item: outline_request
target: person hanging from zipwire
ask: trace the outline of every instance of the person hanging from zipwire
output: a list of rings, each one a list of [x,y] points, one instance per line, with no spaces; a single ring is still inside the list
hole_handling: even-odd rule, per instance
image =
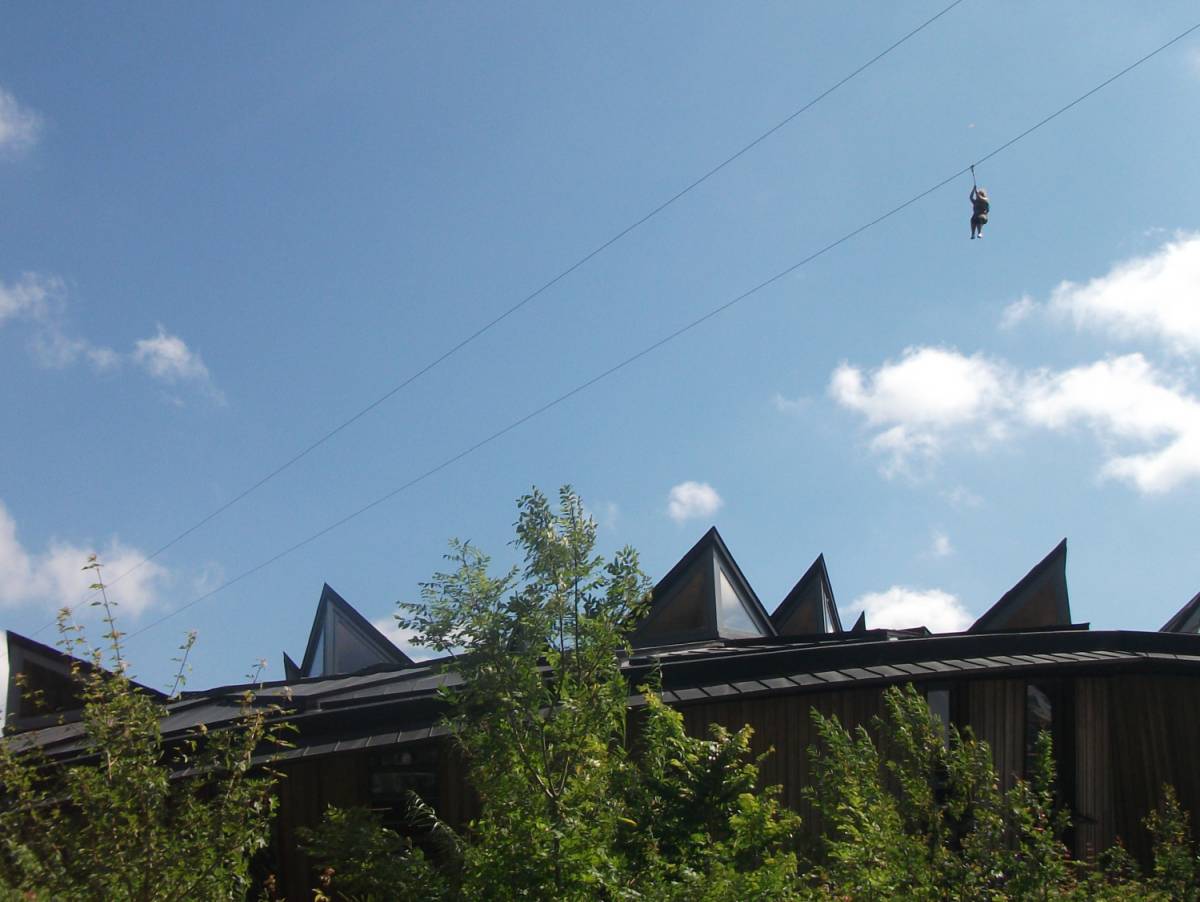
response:
[[[973,211],[970,223],[971,227],[971,239],[983,238],[983,225],[987,223],[990,209],[990,202],[985,188],[980,188],[975,184],[974,171],[974,165],[971,168],[973,183],[970,199],[972,203]]]

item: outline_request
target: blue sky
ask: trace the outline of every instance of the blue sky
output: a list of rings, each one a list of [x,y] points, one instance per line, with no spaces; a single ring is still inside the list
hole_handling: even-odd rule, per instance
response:
[[[115,578],[937,12],[943,3],[757,4],[232,4],[106,7],[7,6],[0,41],[0,625],[29,634],[84,597],[83,558],[95,549]],[[824,551],[844,620],[865,609],[874,626],[915,618],[947,630],[980,613],[1066,535],[1074,617],[1104,628],[1155,629],[1200,588],[1200,230],[1196,149],[1200,142],[1200,31],[979,167],[993,207],[984,241],[968,241],[967,175],[389,501],[130,640],[136,672],[162,684],[183,633],[199,630],[193,686],[239,679],[262,656],[277,678],[280,650],[300,654],[323,581],[376,621],[437,568],[448,537],[468,538],[506,561],[516,498],[530,487],[574,483],[598,518],[606,550],[630,542],[657,578],[714,522],[769,609]],[[381,496],[969,164],[1197,21],[1194,4],[965,2],[738,160],[251,495],[114,585],[126,630],[137,631]]]

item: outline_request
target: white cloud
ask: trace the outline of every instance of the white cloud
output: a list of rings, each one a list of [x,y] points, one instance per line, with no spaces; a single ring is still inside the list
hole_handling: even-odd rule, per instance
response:
[[[1041,310],[1055,318],[1072,322],[1077,329],[1097,331],[1122,340],[1148,339],[1159,343],[1175,354],[1195,354],[1200,352],[1200,233],[1180,233],[1151,253],[1119,263],[1106,274],[1081,284],[1065,281],[1057,286],[1044,306],[1040,307],[1026,297],[1006,309],[1004,321],[1012,325]]]
[[[1003,404],[1005,376],[1000,367],[979,355],[967,357],[954,350],[931,347],[907,348],[900,361],[883,365],[865,383],[861,371],[846,364],[840,365],[831,377],[830,391],[841,404],[863,413],[873,425],[900,422],[937,428],[978,420],[982,414]]]
[[[1011,405],[1011,372],[1005,367],[980,355],[966,356],[952,349],[929,347],[909,347],[898,362],[887,362],[870,375],[844,362],[832,374],[828,392],[841,405],[864,415],[868,424],[882,428],[871,441],[872,449],[888,458],[887,472],[909,472],[913,459],[936,459],[950,436],[968,434],[979,444],[1000,438],[1007,432],[1003,415]]]
[[[922,590],[893,586],[883,592],[865,593],[848,606],[853,617],[865,611],[868,628],[883,628],[900,629],[924,626],[936,633],[963,631],[975,620],[955,596],[938,589]]]
[[[886,363],[866,378],[858,369],[843,365],[832,375],[831,392],[841,404],[864,415],[868,424],[882,428],[869,440],[871,449],[882,456],[885,475],[908,471],[912,458],[933,459],[953,444],[981,448],[1020,429],[1033,427],[1059,433],[1078,426],[1089,428],[1101,441],[1105,458],[1100,475],[1128,482],[1144,493],[1162,493],[1200,476],[1200,401],[1185,385],[1157,369],[1140,354],[1132,354],[1056,372],[1045,369],[1022,373],[1007,365],[940,349],[908,349],[900,363]]]
[[[35,360],[44,367],[59,369],[64,368],[82,359],[88,362],[97,370],[108,370],[120,365],[120,355],[110,348],[95,345],[85,339],[71,336],[65,331],[66,292],[61,278],[26,272],[14,283],[0,282],[0,326],[9,321],[26,323],[31,331],[29,346]]]
[[[1162,493],[1200,475],[1200,401],[1179,384],[1154,368],[1141,354],[1132,354],[1053,374],[1041,373],[1032,379],[1026,396],[1025,415],[1031,422],[1052,429],[1063,429],[1078,423],[1087,426],[1104,439],[1114,443],[1131,442],[1156,445],[1152,449],[1132,453],[1110,452],[1101,474],[1132,483],[1143,493]]]
[[[667,513],[676,523],[682,523],[688,520],[711,516],[723,505],[723,501],[714,488],[707,483],[686,481],[671,488],[668,499]]]
[[[20,105],[10,93],[0,87],[0,152],[12,152],[17,153],[27,150],[35,144],[41,131],[42,121],[38,114]]]
[[[190,349],[182,339],[165,331],[161,323],[157,328],[157,334],[149,338],[137,340],[131,359],[154,377],[169,383],[192,381],[207,383],[210,378],[209,372],[199,355]]]
[[[438,656],[438,652],[413,644],[414,635],[413,631],[401,628],[393,616],[373,620],[371,624],[382,633],[395,645],[415,661],[427,660]]]
[[[53,369],[63,369],[81,360],[85,361],[98,371],[106,371],[118,368],[121,363],[121,355],[111,348],[95,345],[85,339],[68,336],[56,320],[50,320],[41,324],[34,332],[30,342],[30,348],[36,361],[42,366]]]
[[[932,535],[931,540],[930,553],[935,557],[946,557],[952,554],[954,550],[947,534],[939,530],[935,530]]]
[[[48,316],[56,298],[60,297],[63,289],[61,280],[32,273],[25,273],[15,283],[6,283],[0,280],[0,327],[8,320],[24,319],[31,320],[42,320]]]
[[[45,368],[62,369],[83,361],[100,372],[115,370],[127,362],[133,362],[153,378],[170,386],[188,385],[197,388],[219,403],[224,403],[224,397],[216,387],[202,358],[181,337],[168,333],[161,324],[153,336],[136,341],[133,350],[126,354],[72,334],[67,321],[68,298],[61,278],[26,272],[15,283],[0,282],[0,328],[9,322],[22,323],[29,333],[29,349],[35,361]],[[183,403],[179,398],[171,398],[176,403]]]
[[[96,553],[104,565],[103,582],[112,583],[125,574],[109,591],[110,599],[118,605],[117,616],[135,618],[160,600],[159,594],[169,575],[165,568],[152,560],[133,570],[145,556],[141,551],[124,545],[114,538],[104,547],[52,541],[46,551],[39,554],[30,552],[19,540],[14,519],[0,501],[0,607],[37,607],[49,614],[65,606],[76,606],[88,593],[88,586],[96,581],[94,571],[82,571],[90,554]]]

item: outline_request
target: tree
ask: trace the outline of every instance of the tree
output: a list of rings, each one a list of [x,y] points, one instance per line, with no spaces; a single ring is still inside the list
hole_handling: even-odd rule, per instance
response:
[[[834,719],[813,713],[821,744],[810,750],[814,772],[809,794],[824,819],[820,854],[807,876],[816,895],[850,901],[886,899],[924,900],[1141,900],[1163,902],[1200,898],[1200,863],[1191,844],[1187,821],[1168,786],[1159,809],[1145,821],[1154,839],[1154,871],[1144,878],[1120,845],[1106,851],[1096,862],[1073,861],[1061,838],[1069,825],[1069,814],[1054,802],[1055,772],[1049,733],[1039,736],[1030,776],[1002,792],[988,745],[951,725],[945,731],[912,685],[884,692],[885,715],[872,723],[877,740],[863,727],[851,733]]]
[[[465,758],[483,809],[464,842],[463,894],[468,898],[503,896],[540,899],[668,898],[687,887],[692,897],[705,876],[720,873],[731,893],[744,888],[738,874],[768,867],[794,868],[794,860],[778,850],[789,839],[793,823],[772,800],[756,797],[757,767],[749,758],[747,730],[732,736],[719,731],[708,741],[685,737],[679,717],[651,696],[635,753],[630,752],[628,705],[630,689],[620,667],[630,631],[647,608],[649,584],[632,549],[624,547],[608,563],[595,552],[596,525],[573,490],[562,488],[557,512],[537,489],[519,500],[515,543],[524,563],[497,577],[489,575],[489,558],[467,543],[453,541],[447,557],[454,566],[422,586],[422,603],[401,605],[400,624],[415,632],[417,643],[454,656],[453,667],[461,680],[445,692],[452,735]]]
[[[184,741],[168,746],[163,743],[161,724],[166,706],[138,687],[129,676],[113,611],[94,556],[85,569],[98,571],[94,589],[101,593],[106,647],[89,649],[90,666],[76,658],[71,673],[82,701],[79,757],[67,763],[47,757],[19,735],[0,743],[0,893],[26,899],[63,899],[114,902],[195,899],[244,899],[250,886],[250,858],[267,844],[274,805],[274,774],[253,764],[259,746],[282,742],[282,725],[271,722],[276,710],[258,705],[251,691],[241,697],[241,716],[234,728],[209,731],[201,724]],[[70,625],[64,609],[59,620],[64,650],[75,652],[89,648],[81,629]],[[194,635],[184,645],[175,688],[180,687]]]

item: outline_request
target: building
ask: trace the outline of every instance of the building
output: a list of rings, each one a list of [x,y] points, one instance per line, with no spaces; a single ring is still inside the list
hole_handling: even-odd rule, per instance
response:
[[[853,727],[881,713],[882,691],[893,684],[915,683],[943,720],[969,727],[989,744],[1005,785],[1024,773],[1033,741],[1042,728],[1054,734],[1062,796],[1076,814],[1070,841],[1080,856],[1106,847],[1119,837],[1142,858],[1149,852],[1141,820],[1159,799],[1163,783],[1173,783],[1185,808],[1200,813],[1200,601],[1198,594],[1158,632],[1096,631],[1072,620],[1065,573],[1066,542],[1061,543],[963,633],[934,635],[925,629],[873,630],[862,616],[849,630],[842,626],[825,562],[820,556],[770,614],[713,528],[656,584],[651,607],[632,637],[633,653],[623,664],[633,688],[658,668],[665,699],[682,712],[689,730],[701,734],[713,721],[733,729],[752,724],[756,752],[774,749],[761,768],[765,783],[782,785],[784,801],[815,823],[801,792],[808,779],[807,747],[816,739],[809,713],[814,708]],[[296,747],[281,754],[276,766],[288,776],[282,783],[274,863],[288,896],[302,897],[310,885],[308,864],[296,850],[295,828],[316,823],[328,804],[396,809],[413,788],[453,824],[468,821],[474,810],[473,794],[438,722],[443,708],[437,692],[458,679],[447,659],[412,662],[328,585],[324,587],[300,664],[285,655],[286,680],[263,686],[260,699],[286,705],[299,732]],[[49,726],[27,710],[10,676],[20,671],[56,690],[63,710],[71,706],[64,655],[9,632],[0,643],[0,676],[7,686],[5,730],[34,738],[51,754],[66,758],[83,753],[78,723]],[[236,718],[244,685],[190,692],[169,705],[163,735],[180,736],[201,723],[211,726]]]

